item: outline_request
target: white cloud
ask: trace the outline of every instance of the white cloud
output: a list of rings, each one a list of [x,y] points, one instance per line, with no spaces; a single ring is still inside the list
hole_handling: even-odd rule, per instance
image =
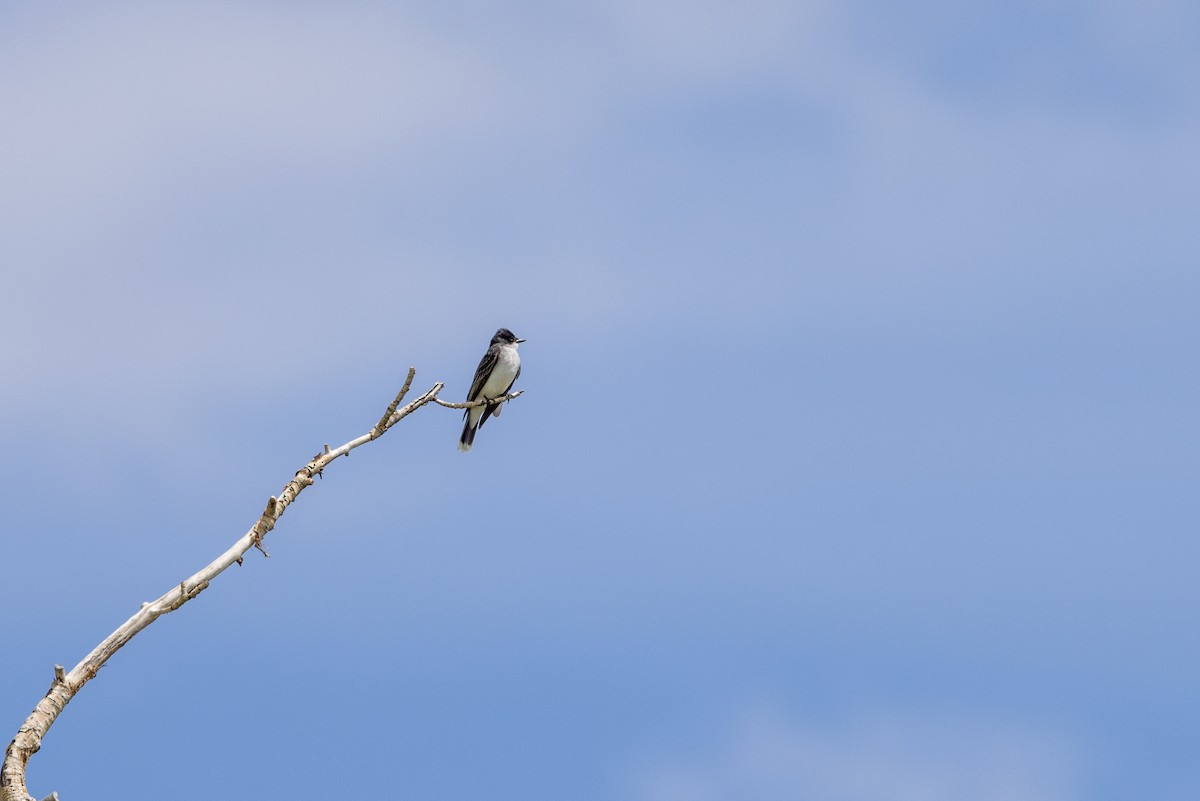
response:
[[[744,717],[712,752],[664,761],[639,772],[634,796],[642,801],[962,801],[1069,801],[1080,796],[1080,761],[1071,744],[1058,735],[1037,729],[998,722],[913,715],[864,717],[839,724],[799,724],[762,710]]]

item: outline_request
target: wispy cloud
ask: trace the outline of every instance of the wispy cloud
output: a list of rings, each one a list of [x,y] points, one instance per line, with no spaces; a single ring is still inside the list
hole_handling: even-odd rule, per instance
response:
[[[797,723],[771,711],[761,710],[745,715],[711,751],[663,761],[642,770],[636,781],[636,797],[645,801],[794,801],[1034,801],[1070,801],[1079,797],[1082,764],[1072,744],[1059,735],[1029,727],[990,721],[920,715],[873,715],[832,724]]]

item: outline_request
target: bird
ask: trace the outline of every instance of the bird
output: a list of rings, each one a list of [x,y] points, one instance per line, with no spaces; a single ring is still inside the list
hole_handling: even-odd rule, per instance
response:
[[[527,340],[518,338],[508,328],[499,328],[492,338],[488,349],[478,365],[471,387],[466,399],[468,403],[483,400],[489,400],[507,394],[520,374],[522,368],[517,346]],[[464,425],[457,449],[463,452],[470,451],[477,431],[489,416],[500,416],[501,404],[471,407],[464,411]]]

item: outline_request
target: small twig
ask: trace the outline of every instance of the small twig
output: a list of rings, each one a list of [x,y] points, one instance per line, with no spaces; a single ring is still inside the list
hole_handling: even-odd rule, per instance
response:
[[[376,438],[386,431],[392,423],[389,422],[392,416],[409,390],[415,374],[415,368],[410,367],[405,382],[401,389],[373,429],[372,430],[372,438]],[[326,453],[329,453],[329,448],[326,444]]]
[[[444,383],[439,381],[425,393],[393,413],[386,424],[385,429],[389,429],[409,414],[432,401],[439,402],[437,395],[444,387]],[[348,444],[350,449],[363,443],[357,440]]]

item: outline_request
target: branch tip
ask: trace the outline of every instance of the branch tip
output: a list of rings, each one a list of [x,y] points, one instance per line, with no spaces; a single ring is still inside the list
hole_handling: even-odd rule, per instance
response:
[[[57,683],[65,683],[65,671],[63,665],[56,664],[54,667],[54,678]]]

